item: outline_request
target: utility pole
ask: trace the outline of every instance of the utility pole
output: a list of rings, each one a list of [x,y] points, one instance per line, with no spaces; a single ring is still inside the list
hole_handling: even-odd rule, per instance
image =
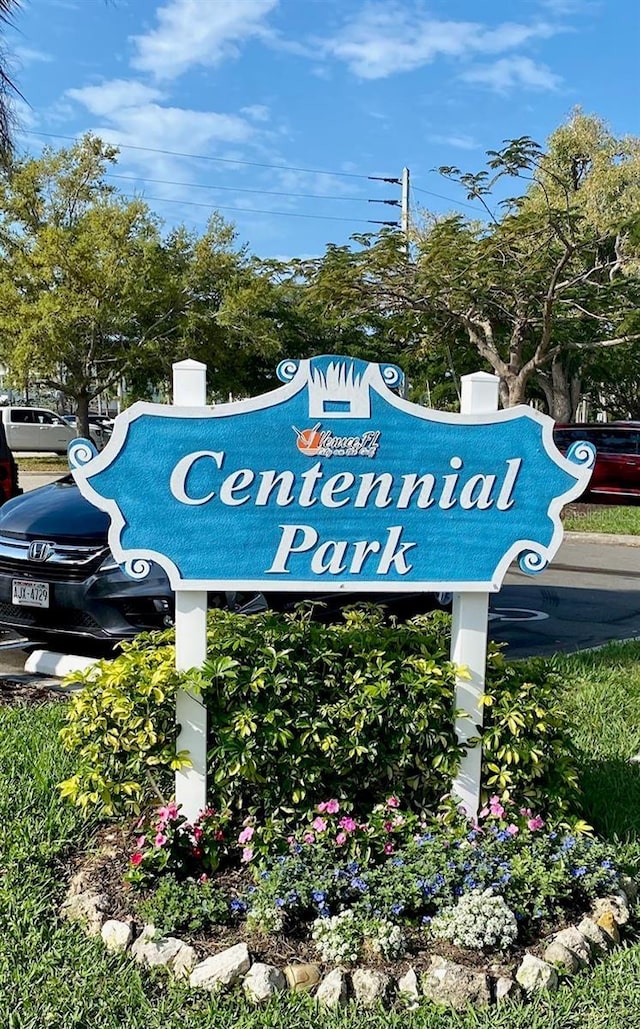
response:
[[[401,200],[390,199],[368,200],[372,203],[379,203],[400,208],[400,228],[405,238],[407,254],[409,252],[410,216],[410,170],[404,166],[401,177],[368,176],[369,180],[381,181],[401,187]],[[384,221],[374,223],[395,226],[397,222]]]
[[[408,168],[404,167],[402,172],[401,187],[401,228],[408,246],[409,244],[410,220],[410,173]]]

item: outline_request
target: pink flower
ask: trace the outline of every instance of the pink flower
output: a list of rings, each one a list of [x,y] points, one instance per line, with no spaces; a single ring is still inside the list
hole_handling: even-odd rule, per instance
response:
[[[330,814],[334,814],[338,812],[340,808],[339,802],[335,799],[330,799],[326,804],[325,811]]]
[[[203,834],[203,830],[199,827],[195,827],[193,830],[193,836],[195,841],[197,842],[202,838]]]
[[[143,859],[143,854],[137,851],[131,856],[131,864],[135,866],[139,865]]]
[[[246,826],[240,833],[238,837],[238,843],[243,845],[249,842],[252,838],[254,834],[254,828],[250,826]]]
[[[353,818],[345,816],[339,821],[339,826],[347,832],[354,832],[357,828],[357,824]]]
[[[347,840],[347,836],[345,832],[341,832],[337,834],[335,841],[337,845],[343,845]]]
[[[405,820],[403,816],[399,815],[395,815],[393,819],[393,825],[394,827],[398,827],[404,824]]]
[[[317,832],[321,832],[325,831],[327,827],[327,823],[325,819],[318,817],[316,817],[311,824],[313,829]]]
[[[242,854],[242,859],[241,859],[243,863],[247,863],[252,860],[253,856],[253,849],[250,847],[244,847]]]
[[[178,808],[175,803],[171,803],[166,806],[159,809],[157,813],[159,820],[165,822],[170,819],[176,818],[178,815]]]
[[[383,850],[386,855],[393,853],[394,849],[394,847],[393,843],[389,842],[387,842],[384,846]]]
[[[387,833],[391,832],[394,826],[393,827],[393,822],[389,821],[385,821],[383,827]]]
[[[158,832],[155,838],[155,846],[160,847],[164,846],[167,843],[168,837],[164,834],[162,832]]]
[[[290,846],[295,844],[295,836],[291,835],[287,837],[287,842]]]
[[[400,802],[396,796],[392,794],[387,800],[387,806],[393,808],[397,808],[400,806]]]
[[[517,835],[519,831],[518,827],[514,824],[510,824],[507,828],[506,831],[512,836],[513,836]]]
[[[520,809],[520,814],[525,817],[530,818],[532,817],[532,812],[530,808],[527,808],[523,807],[521,808]]]
[[[137,850],[139,850],[144,846],[146,839],[145,835],[141,835],[136,841],[135,845]]]
[[[490,811],[491,815],[499,818],[503,817],[505,813],[505,809],[500,802],[498,796],[490,798]]]
[[[202,884],[206,883],[209,879],[209,876],[205,873],[201,873],[203,874],[199,877],[198,882]]]
[[[479,818],[485,818],[489,815],[490,811],[488,807],[483,807],[479,813]]]
[[[326,813],[327,809],[328,802],[322,802],[317,805],[317,811],[322,814],[322,813]]]
[[[527,824],[529,829],[532,831],[540,830],[545,826],[545,822],[538,814],[536,816],[528,820]]]
[[[199,858],[202,857],[202,850],[201,848],[196,846],[197,847],[192,848],[192,853],[195,858]]]
[[[303,842],[307,844],[311,844],[315,842],[315,837],[312,832],[308,832],[303,835]]]

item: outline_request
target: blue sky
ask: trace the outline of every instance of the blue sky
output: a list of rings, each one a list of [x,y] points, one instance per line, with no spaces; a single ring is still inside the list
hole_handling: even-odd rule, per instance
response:
[[[352,233],[376,228],[366,220],[394,218],[398,211],[368,199],[399,199],[399,187],[369,180],[367,176],[399,176],[405,164],[411,171],[413,205],[440,212],[462,205],[465,195],[433,170],[446,163],[478,171],[486,149],[498,147],[503,139],[527,134],[541,141],[578,105],[607,119],[616,133],[640,134],[640,90],[636,73],[640,26],[637,0],[276,0],[25,0],[7,42],[15,57],[13,73],[29,106],[20,105],[20,145],[31,152],[90,130],[123,147],[113,183],[126,194],[140,193],[168,226],[179,223],[201,230],[213,208],[235,223],[241,240],[260,256],[303,256],[321,254],[328,242],[344,243]]]

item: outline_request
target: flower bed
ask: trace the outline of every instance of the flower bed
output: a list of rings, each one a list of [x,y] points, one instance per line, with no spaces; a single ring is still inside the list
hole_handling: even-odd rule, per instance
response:
[[[197,948],[179,966],[193,976],[198,955],[211,962],[219,951],[250,953],[266,968],[302,966],[317,969],[317,979],[336,965],[343,970],[365,965],[390,981],[410,974],[427,982],[434,961],[445,961],[448,970],[462,968],[494,985],[481,992],[489,999],[498,979],[514,983],[524,960],[537,960],[555,976],[558,965],[568,974],[586,962],[569,947],[553,941],[558,931],[580,923],[583,914],[594,911],[602,924],[591,923],[604,952],[616,936],[618,921],[628,921],[626,897],[633,892],[627,870],[617,866],[611,847],[563,825],[550,828],[540,815],[493,797],[473,825],[448,806],[436,817],[426,818],[402,810],[393,795],[362,821],[334,799],[320,803],[294,831],[279,836],[272,825],[235,825],[229,812],[208,811],[191,826],[172,803],[160,809],[140,830],[126,868],[120,863],[119,880],[110,884],[110,913],[131,926],[147,927],[137,944],[139,958],[149,963],[150,947],[177,956],[165,943],[177,934]],[[105,884],[98,881],[93,890],[104,897]],[[552,944],[551,962],[541,960]],[[583,944],[591,955],[595,943]]]

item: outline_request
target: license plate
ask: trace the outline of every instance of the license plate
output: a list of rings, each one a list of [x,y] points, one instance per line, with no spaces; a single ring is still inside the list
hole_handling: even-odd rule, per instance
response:
[[[12,582],[12,602],[17,605],[27,606],[41,608],[49,608],[49,583],[15,579]]]

